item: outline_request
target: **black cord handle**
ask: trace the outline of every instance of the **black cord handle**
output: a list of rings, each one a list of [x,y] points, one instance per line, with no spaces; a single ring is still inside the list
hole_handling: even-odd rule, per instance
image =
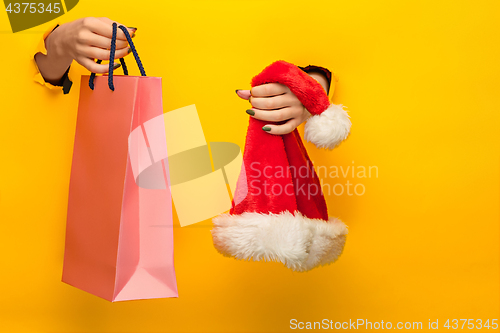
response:
[[[146,76],[146,72],[145,71],[142,63],[136,49],[131,37],[126,27],[125,27],[121,25],[119,27],[124,33],[126,37],[130,47],[135,59],[140,71],[141,75],[142,76]],[[113,24],[116,25],[116,23]]]
[[[116,46],[117,24],[113,22],[112,41],[111,39],[110,54],[109,66],[108,75],[108,86],[110,90],[114,91],[113,75],[114,69],[114,65]],[[146,76],[146,74],[143,66],[134,44],[128,31],[126,27],[120,25],[119,27],[124,33],[126,37],[132,52],[137,63],[142,76]],[[91,73],[89,80],[89,87],[94,91],[94,82],[96,73]],[[120,62],[123,68],[124,75],[128,75],[128,70],[124,58],[119,58]],[[101,64],[102,60],[97,60],[97,64]]]
[[[94,81],[96,74],[97,73],[92,72],[89,79],[89,87],[92,89],[90,90],[94,90]],[[103,63],[102,62],[101,58],[100,60],[99,58],[96,63],[99,64]]]

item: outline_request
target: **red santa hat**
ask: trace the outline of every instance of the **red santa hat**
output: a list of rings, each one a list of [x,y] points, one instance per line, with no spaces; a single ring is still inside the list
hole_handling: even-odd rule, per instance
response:
[[[268,123],[254,118],[250,118],[245,145],[242,170],[239,177],[230,214],[223,214],[213,218],[212,236],[215,248],[222,254],[240,259],[252,260],[279,261],[294,271],[306,271],[318,266],[334,262],[342,253],[348,231],[346,225],[338,219],[329,217],[326,204],[317,175],[297,130],[282,136],[269,134],[261,129]],[[351,124],[349,117],[341,105],[330,104],[327,94],[321,85],[314,79],[294,65],[283,61],[277,61],[266,68],[252,80],[252,87],[268,83],[280,83],[285,85],[295,94],[312,116],[307,121],[305,127],[305,139],[313,143],[319,148],[333,149],[349,136]]]

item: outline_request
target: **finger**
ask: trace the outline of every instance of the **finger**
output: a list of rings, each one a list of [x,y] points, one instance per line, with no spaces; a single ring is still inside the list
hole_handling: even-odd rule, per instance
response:
[[[254,87],[251,90],[251,95],[254,97],[267,97],[281,95],[286,93],[290,91],[288,87],[282,84],[276,83],[270,83]]]
[[[107,73],[108,73],[109,69],[109,65],[107,64],[98,64],[93,60],[89,58],[83,57],[79,57],[81,58],[76,59],[78,63],[85,67],[88,70],[94,73],[102,74]]]
[[[278,109],[290,106],[292,106],[294,100],[292,94],[284,94],[286,95],[281,95],[270,97],[254,97],[252,94],[251,103],[254,108],[265,110],[271,110]]]
[[[300,112],[297,112],[296,108],[287,107],[282,109],[269,111],[264,110],[252,109],[245,111],[254,118],[265,121],[273,122],[277,122],[286,120],[298,117],[300,117]]]
[[[300,121],[295,118],[290,120],[284,124],[280,125],[269,124],[265,125],[262,129],[267,132],[271,134],[278,135],[282,135],[287,134],[291,132],[296,129],[297,126],[300,125]]]
[[[122,58],[126,56],[132,52],[131,48],[127,47],[121,49],[117,49],[115,52],[115,59],[117,59]]]
[[[111,38],[113,35],[113,25],[114,21],[111,20],[106,17],[101,17],[97,18],[93,17],[86,17],[84,23],[84,24],[88,29],[94,33],[104,37]],[[127,40],[124,33],[121,29],[116,29],[116,40]],[[136,30],[133,29],[128,29],[131,36]],[[116,24],[121,25],[120,22]]]
[[[111,38],[108,38],[91,32],[87,32],[89,33],[83,34],[83,36],[80,40],[81,43],[85,45],[93,46],[104,49],[110,49],[111,45]],[[116,48],[120,49],[125,47],[129,45],[127,41],[116,40]]]
[[[112,35],[113,32],[113,24],[115,21],[108,19],[110,18],[104,17],[99,17],[98,19],[111,29],[109,30]],[[116,30],[116,39],[119,40],[127,40],[127,38],[123,32],[120,28],[118,28],[121,25],[126,26],[117,22],[115,23],[118,25],[117,29]],[[130,36],[130,37],[134,37],[135,33],[137,30],[137,28],[132,28],[126,27]],[[107,36],[107,37],[111,38],[111,35]]]
[[[110,51],[95,47],[87,47],[80,53],[86,57],[93,59],[109,60],[110,58]],[[125,56],[129,53],[129,48],[124,48],[120,49],[115,50],[115,59],[121,58]]]
[[[236,90],[237,95],[241,98],[245,100],[247,100],[249,99],[251,95],[250,94],[250,90],[243,90],[237,89],[239,90]]]

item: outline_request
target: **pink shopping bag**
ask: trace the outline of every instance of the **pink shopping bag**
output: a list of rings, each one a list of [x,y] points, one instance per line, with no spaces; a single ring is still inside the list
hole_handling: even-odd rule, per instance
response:
[[[119,27],[127,36],[131,48],[138,63],[142,76],[114,76],[112,70],[117,27],[114,23],[109,76],[83,76],[82,80],[70,182],[63,275],[63,282],[110,301],[173,297],[178,297],[173,257],[172,201],[168,184],[169,178],[165,132],[163,120],[161,78],[147,77],[126,28]],[[121,59],[124,70],[127,75],[125,63]]]

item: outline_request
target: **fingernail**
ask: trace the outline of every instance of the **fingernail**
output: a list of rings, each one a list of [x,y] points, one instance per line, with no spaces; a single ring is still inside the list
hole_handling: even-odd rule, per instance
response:
[[[135,31],[131,36],[131,38],[134,38],[135,36]]]
[[[250,109],[246,110],[246,113],[252,116],[256,115],[255,114],[255,111]]]
[[[267,132],[271,131],[271,128],[267,126],[265,126],[261,128],[263,129],[263,130]]]
[[[128,54],[131,53],[131,52],[132,51],[130,47],[127,52]]]
[[[135,31],[138,29],[135,27],[129,27],[127,28]]]
[[[121,65],[120,63],[116,63],[113,65],[113,69],[116,69],[122,66]]]

